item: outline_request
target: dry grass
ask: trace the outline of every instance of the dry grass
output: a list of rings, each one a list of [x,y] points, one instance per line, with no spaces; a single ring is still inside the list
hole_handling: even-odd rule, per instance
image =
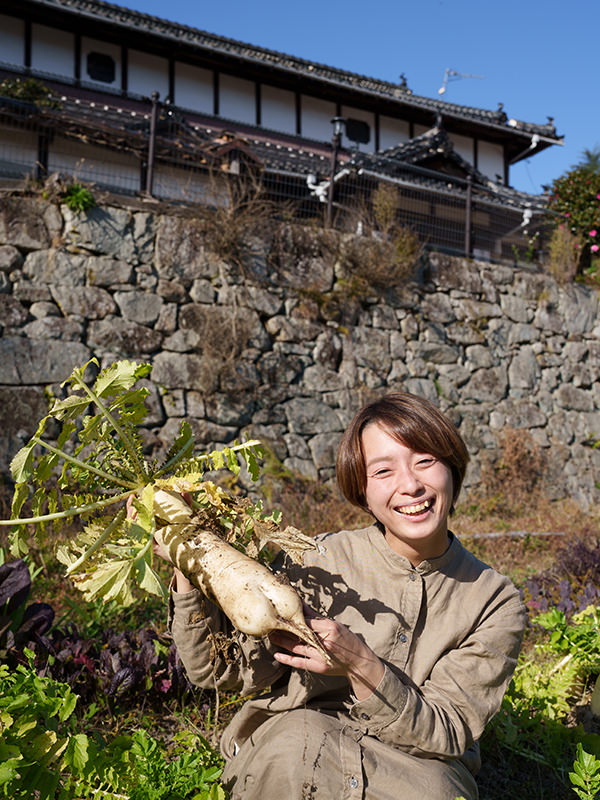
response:
[[[389,184],[381,183],[373,193],[369,202],[358,209],[352,226],[356,230],[360,229],[363,233],[349,235],[343,240],[340,255],[340,262],[353,286],[355,293],[369,294],[373,289],[379,291],[405,283],[413,277],[418,263],[422,256],[423,248],[418,238],[411,229],[398,222],[400,195],[398,188]]]

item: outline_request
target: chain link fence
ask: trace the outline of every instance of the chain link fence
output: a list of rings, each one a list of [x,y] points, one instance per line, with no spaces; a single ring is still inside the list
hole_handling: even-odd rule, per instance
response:
[[[382,186],[392,189],[396,200],[395,217],[398,224],[411,228],[425,247],[451,253],[513,263],[517,261],[543,262],[552,222],[541,198],[518,193],[500,185],[492,187],[378,156],[354,159],[346,153],[334,169],[329,158],[296,148],[268,143],[266,139],[247,139],[238,133],[213,130],[193,123],[174,110],[151,101],[108,105],[90,99],[54,98],[48,106],[0,96],[0,179],[19,180],[29,177],[39,181],[56,172],[65,179],[90,184],[113,193],[151,196],[168,202],[227,207],[231,197],[230,182],[247,179],[287,218],[312,221],[359,233],[373,227],[374,199]]]

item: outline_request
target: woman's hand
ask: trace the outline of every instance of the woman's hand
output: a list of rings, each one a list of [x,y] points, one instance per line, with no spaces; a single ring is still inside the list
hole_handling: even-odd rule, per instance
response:
[[[191,583],[178,568],[174,566],[174,590],[178,593],[186,593],[191,591],[195,588]],[[153,554],[169,563],[173,563],[168,550],[163,544],[158,542],[155,537],[152,544]],[[191,494],[182,491],[181,496],[191,506]],[[128,517],[130,514],[130,508],[134,515],[136,511],[131,507],[128,498]]]
[[[346,677],[351,685],[352,691],[358,700],[366,699],[376,688],[384,674],[384,664],[369,647],[346,627],[340,623],[317,614],[304,603],[304,614],[308,625],[317,635],[334,662],[332,666],[328,664],[315,648],[282,631],[275,631],[268,636],[276,646],[286,648],[290,653],[277,652],[274,657],[281,663],[297,669],[303,669],[319,674]]]
[[[195,588],[191,583],[178,568],[174,566],[174,581],[173,588],[178,593],[186,593],[191,591]],[[170,554],[166,548],[154,538],[152,546],[153,552],[154,555],[172,564]]]

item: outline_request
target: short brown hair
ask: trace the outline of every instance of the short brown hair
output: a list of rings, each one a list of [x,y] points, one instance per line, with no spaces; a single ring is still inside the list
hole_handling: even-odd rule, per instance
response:
[[[467,447],[456,428],[438,408],[424,398],[406,392],[399,392],[389,394],[367,405],[357,413],[345,432],[338,448],[336,468],[338,485],[345,498],[355,505],[367,509],[365,494],[367,478],[362,443],[362,432],[368,424],[376,423],[395,439],[416,452],[430,454],[446,464],[451,471],[453,479],[453,496],[452,511],[459,495],[469,458]]]

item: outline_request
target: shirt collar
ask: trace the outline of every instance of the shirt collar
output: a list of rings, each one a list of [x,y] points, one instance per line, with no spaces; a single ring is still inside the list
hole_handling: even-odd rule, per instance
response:
[[[406,557],[394,552],[385,539],[383,529],[379,524],[375,524],[366,529],[368,537],[371,543],[385,559],[397,569],[410,572],[417,572],[422,575],[441,570],[457,556],[462,547],[457,537],[450,531],[448,532],[450,541],[449,546],[443,554],[435,558],[423,560],[417,567],[413,567],[410,561]]]

